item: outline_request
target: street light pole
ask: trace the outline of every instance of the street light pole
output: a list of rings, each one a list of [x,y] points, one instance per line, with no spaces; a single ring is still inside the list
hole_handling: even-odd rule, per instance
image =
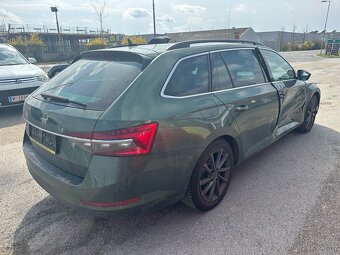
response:
[[[58,13],[58,8],[56,7],[50,7],[52,13],[53,11],[55,13],[57,28],[58,34],[60,34],[60,30],[59,25],[57,13]]]
[[[331,0],[323,0],[320,2],[324,3],[328,2],[328,6],[327,11],[325,23],[323,34],[323,36],[321,44],[320,55],[322,54],[323,48],[323,44],[325,40],[327,26],[329,13],[330,8]],[[327,53],[327,50],[326,51]]]
[[[155,10],[155,5],[154,0],[153,1],[153,19],[154,33],[154,37],[156,37],[156,25]]]

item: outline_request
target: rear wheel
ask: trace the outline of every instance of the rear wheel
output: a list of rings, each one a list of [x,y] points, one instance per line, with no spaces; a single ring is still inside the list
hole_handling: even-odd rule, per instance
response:
[[[205,211],[213,208],[222,200],[226,193],[230,183],[232,170],[234,162],[232,149],[228,143],[223,140],[217,140],[210,145],[201,156],[194,170],[189,183],[186,195],[183,202],[187,205],[195,209]]]
[[[312,128],[314,124],[317,112],[318,112],[319,106],[318,100],[316,96],[314,95],[311,99],[307,108],[307,110],[305,114],[304,121],[301,126],[299,126],[296,130],[296,131],[301,133],[305,133],[309,132]]]

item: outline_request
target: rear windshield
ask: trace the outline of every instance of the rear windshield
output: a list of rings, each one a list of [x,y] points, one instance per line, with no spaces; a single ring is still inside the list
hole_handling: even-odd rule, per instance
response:
[[[45,84],[39,89],[39,93],[44,93],[56,96],[60,96],[77,102],[87,104],[86,109],[105,110],[117,98],[140,73],[143,65],[137,62],[125,61],[113,61],[86,59],[80,59],[54,78]],[[69,105],[73,107],[79,107],[79,106],[71,104]]]

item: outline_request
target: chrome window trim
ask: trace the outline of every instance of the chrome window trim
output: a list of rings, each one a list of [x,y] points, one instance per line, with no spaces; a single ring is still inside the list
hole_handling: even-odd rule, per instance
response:
[[[190,59],[190,58],[209,54],[214,53],[230,51],[236,50],[240,50],[244,49],[251,50],[255,49],[255,47],[247,47],[245,48],[239,48],[225,49],[215,50],[197,54],[192,55],[184,57],[178,60],[168,76],[163,86],[160,94],[162,98],[179,99],[183,99],[195,97],[212,94],[217,93],[221,93],[223,92],[237,90],[246,88],[259,86],[273,83],[270,81],[268,81],[264,83],[255,84],[239,87],[226,89],[222,90],[212,91],[209,92],[190,95],[184,96],[174,96],[166,95],[164,92],[173,74],[178,66],[183,60]]]
[[[50,134],[60,137],[64,138],[81,142],[100,143],[104,143],[117,144],[127,142],[133,142],[133,139],[115,140],[97,140],[93,139],[79,138],[65,135],[56,133],[42,128],[35,125],[28,121],[24,118],[25,122],[30,125],[38,129]]]

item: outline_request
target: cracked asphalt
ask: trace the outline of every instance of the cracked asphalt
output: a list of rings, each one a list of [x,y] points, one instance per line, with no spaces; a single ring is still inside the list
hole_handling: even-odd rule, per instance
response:
[[[116,219],[106,220],[96,219],[63,205],[49,195],[32,179],[26,167],[21,147],[21,143],[24,126],[20,108],[0,110],[0,254],[328,254],[340,254],[340,63],[340,59],[321,59],[311,52],[283,54],[297,68],[302,68],[313,73],[312,80],[318,82],[322,92],[320,110],[313,130],[306,135],[291,133],[237,167],[229,190],[224,200],[212,211],[201,213],[191,210],[180,203],[154,212],[125,219]]]

